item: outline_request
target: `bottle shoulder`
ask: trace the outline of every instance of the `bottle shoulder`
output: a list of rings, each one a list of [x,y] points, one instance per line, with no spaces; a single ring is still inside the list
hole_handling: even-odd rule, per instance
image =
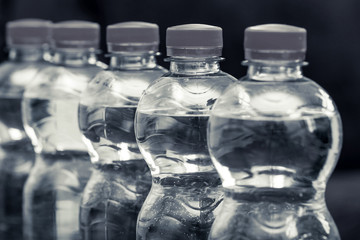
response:
[[[155,66],[157,67],[146,69],[116,69],[110,68],[110,67],[100,72],[98,75],[104,75],[104,79],[105,77],[106,79],[110,72],[113,76],[114,76],[120,81],[125,81],[129,83],[127,84],[132,84],[133,80],[136,79],[143,79],[143,80],[151,82],[167,73],[168,71],[164,68],[160,66]]]
[[[99,72],[89,83],[86,89],[81,96],[81,104],[89,106],[115,106],[132,105],[136,106],[144,90],[148,87],[151,82],[160,77],[167,71],[161,67],[157,67],[152,69],[134,70],[121,70],[109,69]]]
[[[158,111],[187,112],[195,112],[207,114],[216,100],[229,85],[236,82],[235,78],[228,74],[221,71],[213,74],[195,75],[181,75],[170,73],[166,74],[162,77],[154,81],[147,89],[142,96],[138,107],[139,111],[150,111],[154,110]]]
[[[25,62],[5,61],[0,66],[0,94],[5,97],[16,98],[21,97],[24,91],[26,86],[33,80],[37,73],[47,66],[47,62]]]
[[[165,76],[169,78],[180,79],[184,78],[193,79],[202,79],[207,78],[211,79],[216,78],[232,78],[233,80],[237,80],[233,76],[227,73],[220,70],[216,72],[202,73],[203,72],[195,73],[190,73],[192,74],[174,72],[168,71],[166,75]]]
[[[232,85],[226,89],[214,108],[214,114],[247,117],[292,117],[317,114],[339,114],[336,105],[329,95],[319,84],[308,78],[304,77],[287,81],[260,81],[251,79],[245,76],[239,80],[236,84]]]
[[[325,89],[313,80],[309,78],[302,76],[304,77],[294,79],[290,79],[286,81],[262,81],[254,80],[246,76],[238,80],[238,85],[243,87],[245,92],[246,91],[254,94],[258,92],[271,91],[290,93],[295,96],[301,97],[310,101],[311,101],[319,97],[320,98],[325,97],[331,99],[331,98]]]
[[[103,69],[95,65],[75,68],[69,68],[64,66],[49,64],[47,67],[38,72],[31,82],[26,88],[24,94],[24,98],[42,98],[46,99],[53,98],[63,98],[67,97],[74,98],[78,98],[85,88],[90,79]]]
[[[212,74],[200,75],[183,75],[175,74],[170,72],[164,75],[152,82],[146,90],[145,95],[149,95],[154,93],[158,94],[164,90],[163,88],[168,88],[181,87],[195,94],[200,94],[204,92],[204,88],[217,88],[221,89],[228,86],[229,84],[237,82],[237,80],[229,74],[220,71],[220,72]],[[165,90],[164,94],[167,95],[167,93]]]

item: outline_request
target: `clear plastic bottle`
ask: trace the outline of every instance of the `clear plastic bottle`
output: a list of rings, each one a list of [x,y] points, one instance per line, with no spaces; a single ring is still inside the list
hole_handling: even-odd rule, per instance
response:
[[[100,239],[106,240],[119,239],[136,239],[136,223],[138,214],[151,186],[151,173],[137,146],[134,130],[134,120],[136,108],[141,95],[151,82],[165,73],[165,69],[157,65],[155,56],[158,50],[159,40],[159,30],[156,24],[141,22],[125,22],[107,26],[107,43],[111,58],[109,68],[99,73],[90,83],[82,95],[79,110],[79,125],[92,154],[92,161],[94,169],[91,177],[84,191],[81,206],[80,221],[83,240]]]
[[[220,179],[212,163],[208,152],[206,131],[210,110],[214,102],[226,87],[236,80],[231,76],[221,71],[219,65],[222,48],[222,29],[218,27],[199,24],[189,24],[171,27],[167,29],[167,54],[170,58],[170,72],[151,84],[140,99],[136,115],[135,126],[138,145],[152,173],[153,181],[151,190],[142,208],[138,218],[137,239],[207,239],[216,212],[223,198]]]
[[[248,69],[247,76],[241,78],[239,83],[228,88],[215,104],[209,122],[208,143],[213,162],[222,179],[222,183],[225,190],[225,197],[221,212],[215,221],[211,230],[210,239],[233,240],[239,239],[296,240],[336,240],[340,239],[336,226],[326,206],[324,194],[327,181],[337,162],[342,142],[342,129],[341,120],[335,104],[323,88],[302,74],[306,49],[306,30],[298,27],[278,24],[268,24],[246,28],[245,33],[245,56]]]
[[[54,49],[53,64],[39,72],[32,83],[26,88],[22,104],[23,118],[25,129],[32,141],[36,154],[36,161],[25,184],[24,193],[24,235],[27,240],[69,240],[80,239],[80,232],[78,223],[81,195],[91,173],[90,157],[85,144],[83,143],[81,133],[78,126],[78,106],[81,94],[85,89],[88,82],[102,69],[96,57],[96,52],[99,42],[99,24],[83,21],[66,21],[52,25]]]
[[[18,240],[22,239],[22,193],[25,182],[35,158],[34,151],[30,139],[27,137],[23,127],[21,113],[21,101],[25,87],[34,77],[37,72],[47,65],[45,63],[49,58],[49,50],[51,21],[36,19],[21,19],[6,23],[6,34],[7,46],[9,49],[9,59],[0,65],[0,170],[0,239],[14,239]]]

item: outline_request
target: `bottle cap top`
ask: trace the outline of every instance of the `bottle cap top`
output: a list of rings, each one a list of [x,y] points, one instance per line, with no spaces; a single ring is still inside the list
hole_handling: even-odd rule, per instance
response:
[[[98,48],[99,46],[100,29],[99,24],[93,22],[72,20],[74,21],[65,21],[57,23],[53,25],[53,35],[54,47],[57,48],[83,49],[86,48]]]
[[[167,52],[167,56],[173,56],[198,57],[206,57],[221,56],[223,44],[222,31],[220,27],[202,24],[184,24],[186,25],[181,25],[170,27],[167,30],[166,40]]]
[[[129,22],[124,22],[111,25],[107,26],[107,43],[109,52],[131,52],[158,51],[159,39],[159,29],[158,25],[151,23],[136,21],[131,21]]]
[[[8,46],[29,45],[37,45],[41,46],[41,45],[50,43],[51,35],[51,28],[52,22],[47,20],[37,19],[18,19],[20,20],[11,21],[6,24],[6,42]]]
[[[306,51],[306,29],[288,25],[278,24],[263,24],[265,25],[260,25],[249,27],[245,30],[244,46],[245,50],[245,59],[252,60],[304,60]]]

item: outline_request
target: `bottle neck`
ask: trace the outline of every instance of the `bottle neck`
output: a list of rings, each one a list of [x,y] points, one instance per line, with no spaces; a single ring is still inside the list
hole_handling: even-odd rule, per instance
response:
[[[9,61],[30,62],[49,61],[50,59],[50,53],[48,49],[43,47],[10,47],[9,52]]]
[[[249,78],[253,80],[266,81],[286,81],[298,79],[303,77],[302,72],[302,66],[306,65],[306,63],[302,61],[279,61],[259,60],[255,61],[253,60],[251,61],[245,61],[243,64],[248,66],[247,74]]]
[[[148,53],[131,53],[133,54],[127,53],[113,53],[111,54],[110,63],[110,68],[112,69],[129,70],[133,70],[150,69],[154,68],[157,66],[156,57],[155,58],[156,53],[150,52]]]
[[[82,49],[56,49],[53,58],[53,63],[60,65],[70,66],[75,67],[79,67],[89,65],[93,65],[97,63],[97,59],[96,52],[92,50]]]
[[[219,61],[223,59],[218,57],[204,58],[194,58],[182,57],[184,58],[176,57],[171,57],[170,59],[169,57],[170,63],[170,71],[171,73],[188,75],[203,75],[216,73],[220,71],[220,66]]]

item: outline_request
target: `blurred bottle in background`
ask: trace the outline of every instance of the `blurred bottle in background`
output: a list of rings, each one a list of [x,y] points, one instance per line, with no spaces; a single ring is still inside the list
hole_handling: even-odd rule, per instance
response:
[[[33,147],[23,128],[21,113],[21,102],[25,86],[31,82],[39,70],[46,66],[45,62],[50,59],[49,49],[51,30],[51,21],[36,19],[21,19],[6,23],[6,41],[9,52],[9,56],[8,60],[0,65],[0,239],[22,239],[22,195],[24,184],[35,158]]]
[[[53,64],[39,72],[33,82],[26,88],[22,105],[22,110],[25,129],[32,141],[36,154],[36,161],[25,184],[24,193],[24,235],[27,240],[57,240],[62,239],[67,240],[80,239],[79,224],[78,222],[81,194],[90,176],[91,167],[90,158],[86,147],[81,138],[81,133],[78,126],[78,105],[81,94],[92,77],[102,70],[101,65],[97,60],[96,54],[99,43],[99,24],[83,21],[65,21],[53,25],[53,44],[54,51]]]
[[[210,228],[222,199],[221,181],[212,163],[208,152],[206,131],[210,110],[218,97],[227,86],[235,81],[233,77],[221,71],[219,63],[223,45],[221,28],[202,24],[188,24],[167,28],[167,54],[170,58],[170,72],[152,83],[142,96],[137,109],[135,125],[137,142],[142,153],[151,170],[153,181],[151,190],[142,208],[138,218],[137,239],[207,239]]]
[[[137,146],[134,130],[134,120],[136,108],[141,95],[151,82],[164,74],[166,70],[157,65],[155,56],[158,50],[159,40],[159,30],[156,24],[141,22],[125,22],[107,26],[107,42],[110,55],[110,65],[108,69],[99,73],[89,84],[86,90],[82,95],[79,110],[79,124],[91,154],[94,170],[83,194],[80,217],[82,236],[84,240],[95,240],[136,239],[136,223],[138,214],[151,186],[151,173]]]
[[[245,32],[245,56],[247,60],[248,70],[247,76],[241,78],[239,83],[228,88],[215,104],[209,122],[208,142],[213,162],[221,177],[226,196],[220,213],[216,219],[211,230],[210,239],[238,240],[249,239],[286,240],[309,239],[339,240],[340,238],[335,224],[326,207],[324,196],[327,181],[337,162],[342,142],[342,128],[339,114],[333,101],[323,88],[302,74],[306,49],[306,29],[276,24],[266,24],[247,28]]]

